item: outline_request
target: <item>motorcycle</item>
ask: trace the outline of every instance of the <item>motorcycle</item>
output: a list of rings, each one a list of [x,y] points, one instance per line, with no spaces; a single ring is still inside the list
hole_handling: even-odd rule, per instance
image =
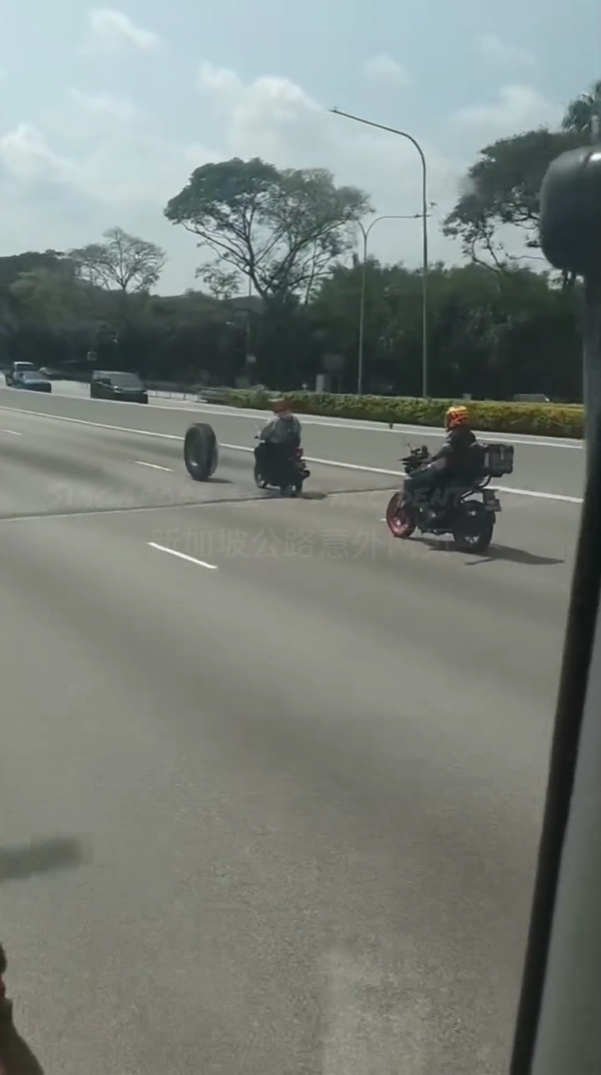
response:
[[[278,488],[282,497],[295,497],[301,494],[304,481],[311,476],[304,459],[303,447],[293,448],[286,459],[282,461],[281,473],[277,475],[270,473],[263,473],[260,463],[257,458],[257,450],[262,442],[259,434],[254,438],[260,442],[254,449],[255,460],[254,469],[254,477],[257,487],[261,489]]]
[[[500,478],[513,472],[514,447],[510,445],[498,442],[487,444],[476,442],[469,451],[474,465],[470,468],[472,476],[461,484],[454,483],[443,490],[423,490],[412,500],[408,499],[402,490],[393,494],[387,506],[386,519],[389,530],[395,538],[408,539],[417,528],[423,534],[441,535],[451,534],[457,549],[467,553],[484,553],[492,541],[497,514],[501,511],[501,505],[495,489],[488,488],[491,480]],[[401,459],[407,476],[428,463],[430,459],[428,447],[411,448],[409,455]],[[437,505],[435,501],[442,491],[446,503]]]

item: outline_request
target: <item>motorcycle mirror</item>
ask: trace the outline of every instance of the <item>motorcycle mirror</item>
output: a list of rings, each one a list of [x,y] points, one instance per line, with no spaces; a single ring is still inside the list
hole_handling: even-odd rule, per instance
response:
[[[562,271],[596,279],[601,276],[601,143],[565,152],[550,164],[542,183],[540,197],[540,239],[542,252],[554,267]]]

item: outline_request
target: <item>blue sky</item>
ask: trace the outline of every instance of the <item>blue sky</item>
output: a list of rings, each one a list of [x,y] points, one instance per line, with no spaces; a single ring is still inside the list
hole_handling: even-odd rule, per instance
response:
[[[339,0],[285,4],[277,0],[219,0],[134,0],[103,9],[81,0],[0,0],[0,218],[3,254],[25,249],[64,248],[97,240],[105,229],[116,224],[165,246],[170,258],[159,290],[175,291],[194,286],[194,269],[200,259],[192,237],[163,220],[164,203],[184,185],[193,167],[210,160],[258,155],[281,166],[327,166],[342,181],[366,188],[380,214],[409,214],[419,211],[420,164],[410,144],[326,114],[331,105],[411,132],[423,145],[429,164],[429,194],[436,207],[431,225],[432,256],[456,261],[460,251],[438,234],[437,221],[454,204],[459,180],[481,146],[500,136],[559,120],[565,103],[601,76],[601,21],[596,0],[457,0],[399,4],[397,0],[372,0],[368,5]],[[420,247],[419,226],[411,221],[382,222],[372,233],[372,250],[384,258],[418,263]]]

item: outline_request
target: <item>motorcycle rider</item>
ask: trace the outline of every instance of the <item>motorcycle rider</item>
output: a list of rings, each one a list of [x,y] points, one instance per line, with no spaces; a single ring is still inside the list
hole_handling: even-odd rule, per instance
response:
[[[284,398],[278,398],[271,403],[275,417],[268,422],[259,435],[259,443],[255,451],[257,462],[265,474],[276,475],[286,463],[292,452],[300,447],[301,443],[302,428],[299,420],[291,411],[287,402]]]
[[[462,405],[452,405],[447,411],[445,417],[445,425],[447,435],[440,450],[429,458],[425,465],[405,479],[404,490],[406,497],[413,497],[421,491],[425,493],[429,503],[433,506],[435,500],[440,502],[436,506],[440,510],[446,492],[451,484],[459,484],[462,477],[467,478],[471,469],[470,460],[470,449],[477,439],[470,427],[468,409]]]
[[[476,441],[476,437],[470,427],[468,409],[462,405],[454,405],[447,410],[445,418],[445,427],[448,432],[440,451],[430,458],[434,462],[444,458],[447,462],[447,472],[455,476],[459,475],[469,468],[469,450]]]

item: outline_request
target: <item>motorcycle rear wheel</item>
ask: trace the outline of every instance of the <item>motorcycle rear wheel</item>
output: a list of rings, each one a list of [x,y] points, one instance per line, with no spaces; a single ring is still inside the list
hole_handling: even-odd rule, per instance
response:
[[[480,503],[471,501],[465,504],[463,510],[457,515],[453,529],[453,539],[458,550],[465,553],[482,554],[487,550],[492,540],[495,522],[495,516]]]
[[[386,511],[386,522],[391,533],[395,537],[401,539],[408,539],[413,533],[417,524],[417,520],[415,514],[409,506],[403,502],[403,494],[397,491],[389,500]]]
[[[266,482],[261,473],[257,464],[255,462],[254,471],[254,477],[255,483],[259,489],[266,489],[268,485],[267,480]]]
[[[294,482],[280,487],[280,496],[288,498],[294,498],[299,496],[302,491],[302,480],[299,479]]]

